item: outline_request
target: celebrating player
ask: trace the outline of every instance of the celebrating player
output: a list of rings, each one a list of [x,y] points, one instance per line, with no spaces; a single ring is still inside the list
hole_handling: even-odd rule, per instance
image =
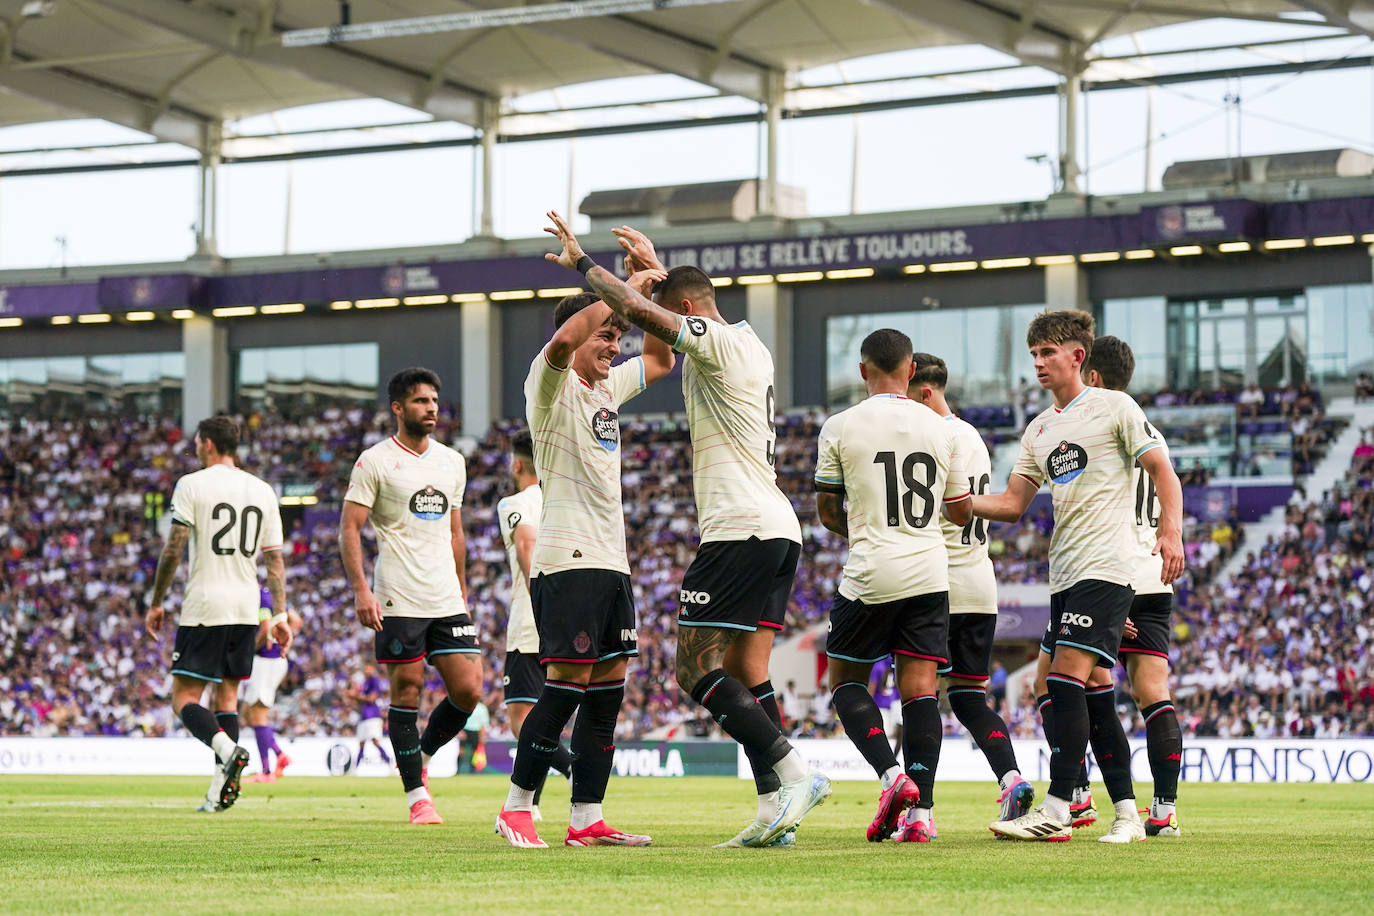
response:
[[[269,717],[278,690],[288,671],[288,664],[282,648],[270,636],[271,621],[274,615],[271,592],[264,587],[260,590],[259,629],[255,642],[255,651],[250,678],[244,688],[242,699],[245,723],[253,729],[259,753],[260,772],[247,780],[251,782],[275,782],[292,760],[279,748]],[[294,633],[299,632],[303,622],[300,616],[293,611],[287,611],[288,623]],[[275,753],[275,766],[270,757]]]
[[[773,357],[747,324],[728,325],[717,310],[711,278],[695,267],[681,266],[667,272],[651,301],[589,261],[563,218],[549,213],[564,251],[547,257],[584,273],[590,285],[617,314],[685,355],[683,389],[693,450],[694,485],[702,547],[684,577],[680,594],[677,666],[678,685],[709,711],[724,731],[744,746],[754,772],[758,802],[756,818],[724,846],[762,846],[780,839],[831,792],[828,780],[810,769],[779,731],[780,717],[767,669],[774,632],[782,626],[800,552],[800,527],[790,503],[777,487],[774,467],[775,399]],[[661,268],[650,242],[644,235],[626,227],[616,231],[633,269]]]
[[[952,711],[986,757],[1003,791],[999,799],[1001,820],[1010,820],[1029,812],[1035,789],[1021,777],[1005,721],[986,703],[998,609],[996,579],[988,551],[986,522],[971,518],[962,526],[942,518],[941,525],[949,558],[949,597],[950,609],[948,663],[939,671]],[[939,414],[954,432],[966,467],[968,488],[974,495],[986,494],[990,485],[991,463],[986,444],[976,429],[953,413],[945,397],[949,371],[943,360],[926,352],[913,355],[914,371],[908,390],[909,396]]]
[[[512,436],[509,469],[516,493],[497,502],[497,513],[502,539],[507,551],[512,580],[506,634],[506,652],[503,677],[504,701],[511,730],[518,739],[524,721],[543,690],[545,673],[539,659],[539,639],[529,592],[530,573],[542,509],[542,493],[534,463],[532,438],[526,429]],[[560,742],[552,757],[552,767],[565,776],[570,776],[572,757],[567,748]],[[543,821],[538,807],[544,779],[535,790],[531,815],[535,822]]]
[[[1134,595],[1136,536],[1133,524],[1132,469],[1138,460],[1154,484],[1163,507],[1155,550],[1162,556],[1162,582],[1175,580],[1184,568],[1181,538],[1182,498],[1178,478],[1138,405],[1127,394],[1086,387],[1079,372],[1092,347],[1095,326],[1091,315],[1077,310],[1043,312],[1030,323],[1026,338],[1041,386],[1052,392],[1053,405],[1030,422],[1022,438],[1021,449],[1004,493],[973,497],[975,516],[1013,523],[1024,513],[1042,482],[1049,483],[1056,522],[1050,548],[1051,621],[1054,627],[1052,663],[1047,686],[1055,716],[1049,792],[1043,804],[1028,814],[990,825],[995,834],[1026,840],[1070,840],[1072,835],[1070,807],[1072,791],[1089,742],[1089,724],[1085,685],[1095,665],[1113,666]]]
[[[425,771],[429,758],[460,731],[480,696],[482,673],[475,627],[466,606],[466,548],[460,509],[467,478],[463,455],[429,437],[437,421],[440,379],[429,369],[409,368],[396,373],[388,383],[388,398],[397,423],[395,434],[364,451],[355,464],[344,498],[340,536],[341,557],[354,592],[358,622],[376,632],[374,650],[378,662],[386,666],[390,683],[389,732],[413,824],[442,824],[428,791]],[[448,695],[432,710],[423,735],[418,730],[418,710],[426,661],[438,670]],[[361,528],[370,518],[380,548],[371,588],[362,563]]]
[[[255,638],[259,630],[259,592],[255,561],[260,552],[267,570],[267,587],[277,612],[269,621],[269,634],[286,652],[293,638],[285,608],[285,569],[281,551],[282,525],[275,492],[268,484],[234,466],[240,431],[232,419],[220,416],[200,421],[193,441],[203,469],[180,478],[172,495],[172,527],[157,566],[151,605],[144,620],[148,633],[156,639],[165,617],[163,603],[189,539],[190,569],[173,654],[172,708],[190,733],[216,753],[216,768],[201,811],[221,811],[233,805],[241,789],[241,774],[249,759],[248,751],[237,745],[239,727],[237,710],[239,682],[251,674]],[[207,684],[213,684],[214,714],[200,704]]]
[[[906,397],[913,369],[911,340],[898,330],[880,329],[868,335],[861,345],[860,370],[869,398],[831,417],[821,428],[815,480],[818,514],[824,526],[849,541],[849,555],[831,613],[827,652],[834,705],[846,734],[876,772],[882,785],[877,813],[866,834],[871,843],[891,836],[903,812],[912,808],[901,839],[914,842],[930,842],[934,778],[941,748],[942,726],[936,694],[938,668],[946,665],[949,636],[949,559],[939,520],[942,505],[955,525],[971,521],[966,471],[955,430],[934,412]],[[881,713],[866,686],[874,663],[894,655],[902,704],[904,773],[885,735]]]
[[[613,761],[615,727],[623,701],[627,657],[638,654],[621,493],[619,408],[672,370],[675,358],[666,345],[646,337],[643,355],[612,367],[626,324],[593,294],[580,293],[561,299],[554,311],[555,334],[533,359],[525,385],[526,409],[543,501],[532,567],[531,600],[539,638],[540,661],[548,666],[543,690],[522,723],[509,794],[496,822],[496,831],[515,847],[545,849],[532,820],[533,796],[552,764],[564,726],[577,713],[572,735],[571,821],[564,843],[570,846],[611,845],[646,846],[651,838],[612,830],[603,820],[602,805]],[[662,273],[631,278],[637,283],[648,284]]]

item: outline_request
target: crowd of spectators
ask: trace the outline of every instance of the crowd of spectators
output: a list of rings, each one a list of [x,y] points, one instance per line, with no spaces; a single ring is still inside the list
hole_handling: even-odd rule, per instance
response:
[[[176,424],[166,417],[139,421],[16,418],[0,428],[0,734],[165,735],[179,731],[168,704],[170,639],[152,640],[141,625],[176,478],[196,468],[193,451]],[[1294,507],[1284,538],[1261,547],[1233,581],[1211,585],[1216,569],[1240,543],[1241,528],[1233,518],[1206,523],[1190,520],[1186,532],[1191,573],[1180,594],[1175,670],[1186,724],[1193,734],[1233,732],[1257,700],[1275,723],[1295,709],[1313,720],[1292,732],[1328,733],[1334,716],[1344,734],[1374,731],[1368,628],[1371,446],[1348,482],[1316,504]],[[358,719],[353,689],[372,654],[372,634],[358,625],[337,549],[337,507],[356,453],[392,432],[390,413],[336,406],[306,417],[243,415],[242,466],[272,482],[313,484],[320,506],[290,514],[286,542],[289,604],[305,618],[276,714],[284,735],[351,734]],[[638,612],[639,652],[618,734],[622,740],[677,727],[692,735],[708,732],[711,724],[674,684],[676,594],[696,541],[690,446],[684,422],[668,418],[626,419],[622,438],[627,537]],[[445,409],[435,436],[459,444],[467,458],[469,483],[462,504],[468,540],[469,605],[478,626],[486,667],[485,702],[493,712],[492,737],[509,735],[500,705],[505,619],[511,579],[493,507],[507,493],[506,446],[518,423],[496,423],[481,441],[460,440],[452,410]],[[804,411],[778,418],[777,476],[802,521],[804,553],[786,620],[787,633],[823,621],[841,576],[846,549],[816,519],[812,481],[816,438],[824,415]],[[989,546],[1001,583],[1045,582],[1052,517],[1040,509],[1014,525],[990,525]],[[1035,735],[1039,725],[1030,698],[999,695],[1007,721],[1017,736]],[[800,735],[826,735],[836,727],[822,694],[791,727]],[[436,678],[428,684],[425,710],[441,697]],[[167,606],[174,610],[182,588],[177,585]]]

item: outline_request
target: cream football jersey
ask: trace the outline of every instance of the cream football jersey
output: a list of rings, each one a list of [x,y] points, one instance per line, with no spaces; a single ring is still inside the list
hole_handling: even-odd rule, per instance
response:
[[[1163,557],[1153,553],[1156,544],[1161,507],[1153,480],[1137,460],[1132,469],[1133,486],[1132,491],[1133,519],[1140,544],[1140,552],[1132,584],[1137,595],[1161,594],[1172,593],[1172,584],[1162,582]],[[1155,431],[1161,447],[1168,458],[1168,446],[1162,435]]]
[[[873,605],[948,589],[948,555],[940,521],[941,503],[969,498],[965,468],[952,427],[931,409],[900,395],[875,395],[827,420],[820,432],[816,476],[816,489],[846,495],[850,552],[838,592],[846,598]]]
[[[543,501],[541,487],[536,484],[499,501],[496,508],[502,538],[507,553],[512,582],[506,634],[506,651],[534,654],[539,651],[539,638],[533,615],[528,579],[520,568],[515,541],[516,528],[527,526],[534,530],[537,536]]]
[[[998,609],[995,571],[988,550],[987,520],[975,517],[967,525],[959,526],[942,517],[941,524],[949,559],[949,591],[950,613],[996,613]],[[966,474],[964,481],[971,495],[984,495],[988,493],[991,480],[991,463],[986,443],[975,427],[951,413],[943,418],[957,439],[959,452],[964,462]]]
[[[533,441],[534,459],[543,492],[543,507],[531,576],[583,568],[606,569],[628,574],[621,493],[619,408],[646,388],[643,357],[632,358],[611,369],[608,378],[591,386],[570,367],[559,369],[548,362],[545,347],[535,356],[525,383],[526,414]]]
[[[370,521],[377,536],[379,554],[375,564],[373,591],[384,617],[437,618],[467,613],[452,546],[451,512],[459,511],[466,484],[465,460],[459,452],[430,438],[423,453],[412,452],[393,435],[364,451],[355,464],[344,499],[371,508]]]
[[[171,509],[173,521],[190,527],[190,569],[179,622],[183,626],[258,625],[260,589],[257,577],[257,557],[260,551],[280,549],[284,538],[276,493],[267,483],[236,467],[216,464],[180,478],[174,490]]]
[[[693,479],[701,542],[736,541],[751,538],[801,540],[800,525],[790,502],[777,486],[774,464],[775,430],[774,362],[770,352],[746,321],[731,325],[694,316],[684,317],[674,349],[687,356],[682,372],[682,384],[693,449]]]
[[[1013,471],[1038,486],[1048,485],[1053,499],[1054,526],[1049,557],[1051,594],[1061,591],[1083,580],[1093,579],[1128,586],[1135,580],[1140,541],[1134,518],[1133,468],[1139,456],[1163,443],[1134,400],[1122,392],[1088,387],[1063,409],[1052,406],[1040,414],[1027,426]]]

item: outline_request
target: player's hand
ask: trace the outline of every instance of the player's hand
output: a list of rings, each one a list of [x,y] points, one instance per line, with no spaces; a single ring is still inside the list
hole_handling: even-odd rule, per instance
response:
[[[574,269],[577,263],[585,254],[567,222],[555,211],[551,210],[546,214],[554,225],[550,227],[545,227],[545,231],[555,236],[562,244],[562,251],[556,254],[552,253],[545,253],[545,259],[556,263],[569,269]]]
[[[380,606],[374,594],[370,590],[355,595],[355,611],[357,618],[362,625],[375,631],[380,631],[382,627],[382,618]]]
[[[1184,551],[1180,535],[1176,533],[1165,533],[1162,528],[1151,554],[1160,555],[1163,559],[1163,566],[1161,580],[1163,584],[1170,584],[1181,576],[1184,570]]]
[[[270,631],[270,638],[279,644],[282,652],[283,656],[288,652],[294,638],[294,632],[288,623],[284,621],[274,625]]]
[[[641,232],[626,225],[611,229],[621,247],[627,252],[627,257],[633,261],[633,270],[664,269],[651,240]]]
[[[1124,625],[1123,634],[1126,638],[1135,639],[1138,635],[1138,629],[1131,618],[1127,617]]]
[[[157,639],[159,636],[159,632],[164,619],[164,610],[161,605],[156,605],[149,608],[145,616],[145,629],[152,638]]]
[[[629,276],[626,283],[632,290],[647,298],[649,297],[654,285],[666,279],[667,273],[660,269],[653,268],[638,271]]]

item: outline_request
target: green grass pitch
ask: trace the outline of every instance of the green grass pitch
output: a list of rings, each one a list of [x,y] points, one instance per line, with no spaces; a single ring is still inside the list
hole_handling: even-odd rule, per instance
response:
[[[551,779],[542,833],[550,850],[514,850],[491,832],[507,783],[495,776],[459,777],[435,781],[436,806],[448,823],[440,827],[409,827],[397,779],[286,779],[269,786],[248,785],[234,809],[214,816],[193,813],[206,780],[150,777],[10,777],[0,778],[0,911],[186,913],[396,912],[587,913],[970,913],[1365,913],[1374,912],[1374,836],[1368,827],[1374,796],[1369,786],[1184,785],[1181,812],[1184,837],[1115,847],[1097,843],[1110,814],[1093,827],[1078,831],[1071,844],[998,843],[985,828],[995,813],[993,782],[940,784],[935,816],[942,836],[930,845],[868,844],[863,834],[876,802],[876,783],[838,783],[830,801],[807,816],[794,849],[724,850],[710,848],[734,833],[753,814],[752,784],[726,778],[664,780],[612,778],[607,809],[611,824],[655,837],[651,849],[565,849],[566,787]]]

